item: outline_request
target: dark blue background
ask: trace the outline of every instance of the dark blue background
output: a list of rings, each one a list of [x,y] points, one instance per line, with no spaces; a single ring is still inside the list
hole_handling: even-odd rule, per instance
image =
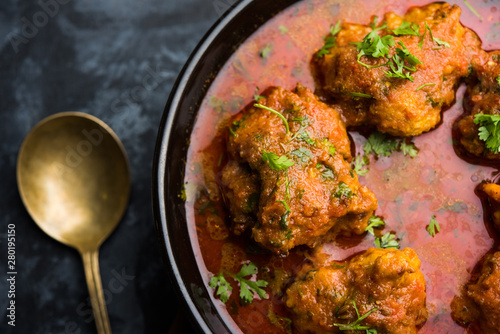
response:
[[[132,187],[130,203],[122,222],[100,249],[100,267],[104,288],[119,272],[127,276],[122,282],[122,290],[108,296],[108,311],[114,333],[167,333],[180,303],[176,299],[167,277],[154,231],[150,192],[152,159],[158,127],[166,101],[176,77],[189,55],[209,28],[234,0],[24,0],[2,0],[0,4],[0,142],[0,316],[0,333],[96,333],[90,310],[82,262],[77,252],[51,239],[40,230],[27,213],[18,194],[15,174],[17,154],[23,139],[33,126],[46,116],[63,111],[79,111],[92,114],[106,122],[120,137],[127,151],[131,165]],[[16,328],[7,325],[7,229],[8,224],[16,225]],[[182,322],[177,332],[189,331]]]

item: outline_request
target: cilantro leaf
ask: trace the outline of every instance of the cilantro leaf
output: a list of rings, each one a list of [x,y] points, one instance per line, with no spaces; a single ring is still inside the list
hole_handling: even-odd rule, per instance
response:
[[[327,150],[327,152],[331,155],[329,156],[334,156],[336,153],[336,149],[334,145],[326,138],[324,138],[321,142],[321,144],[323,144]]]
[[[400,247],[395,235],[389,232],[380,237],[377,237],[374,242],[376,247],[385,249],[390,248],[399,249]]]
[[[214,289],[217,288],[216,294],[223,303],[227,302],[229,298],[229,292],[233,290],[232,289],[231,285],[227,282],[223,275],[223,273],[219,273],[219,274],[214,276],[210,279],[209,286]]]
[[[291,211],[287,203],[285,202],[287,201],[282,200],[278,200],[275,202],[283,204],[285,208],[285,209],[287,212],[291,212]]]
[[[362,176],[366,175],[369,170],[368,168],[364,168],[368,163],[368,157],[366,156],[361,157],[361,155],[357,155],[354,161],[351,166],[353,168],[357,175]]]
[[[303,140],[305,142],[310,145],[315,145],[316,143],[316,141],[311,138],[310,139],[310,134],[306,131],[305,131],[300,134],[299,139]]]
[[[403,48],[396,48],[396,54],[392,58],[392,62],[388,63],[392,71],[392,72],[384,72],[387,77],[393,77],[406,79],[413,82],[414,79],[409,72],[403,72],[403,68],[414,73],[416,70],[416,65],[422,63],[417,57],[410,53],[410,52],[402,42],[397,43]],[[407,62],[409,66],[405,65],[405,61]]]
[[[334,179],[335,176],[333,170],[327,167],[325,167],[321,172],[321,178],[324,180],[329,180]]]
[[[373,152],[377,157],[381,155],[390,156],[392,152],[397,149],[398,145],[396,141],[391,139],[387,139],[385,135],[377,131],[370,135],[367,141],[364,146],[364,151],[366,155],[367,155]]]
[[[416,157],[418,155],[418,151],[416,147],[413,142],[407,143],[405,139],[401,143],[401,147],[400,145],[401,150],[405,156],[409,155],[412,158]]]
[[[433,37],[431,29],[425,20],[425,25],[424,32],[421,36],[421,39],[418,44],[419,48],[422,49],[423,43],[427,30],[428,30],[432,41],[438,44],[439,46],[450,47],[449,43],[448,43],[437,38]]]
[[[360,321],[361,322],[371,314],[377,311],[378,309],[379,308],[374,308],[365,313],[362,317],[357,308],[356,304],[354,300],[350,300],[353,305],[356,312],[357,318],[356,320],[348,324],[342,324],[334,323],[333,325],[340,328],[338,329],[341,331],[353,331],[364,330],[368,333],[377,333],[376,329],[372,329],[371,327],[367,326],[360,325]]]
[[[254,293],[257,293],[260,298],[267,299],[268,297],[266,292],[260,287],[266,287],[269,283],[263,280],[256,281],[252,281],[244,278],[246,276],[257,274],[258,270],[256,265],[251,262],[247,264],[244,264],[240,270],[237,274],[231,274],[234,279],[239,282],[240,286],[240,298],[244,304],[248,304],[252,302],[254,297]]]
[[[264,96],[256,94],[254,94],[254,99],[257,103],[258,102],[263,98],[264,98]]]
[[[500,73],[496,78],[496,80],[499,87],[500,85]]]
[[[335,193],[334,192],[334,197],[341,199],[349,199],[356,195],[351,191],[351,189],[347,184],[342,181],[340,181]]]
[[[439,39],[435,37],[433,37],[433,39],[439,46],[450,47],[449,43],[446,42]]]
[[[357,92],[349,92],[349,94],[355,97],[372,98],[374,98],[371,95]]]
[[[274,170],[279,171],[284,170],[294,165],[295,164],[293,160],[288,158],[284,156],[279,157],[279,156],[272,152],[267,152],[263,149],[262,157],[262,161],[267,162],[269,163],[269,167]]]
[[[426,229],[430,236],[434,237],[436,234],[436,233],[440,232],[440,226],[437,222],[436,217],[433,215],[429,224]]]
[[[409,70],[414,71],[416,70],[415,67],[418,64],[422,64],[422,63],[415,55],[411,54],[411,53],[404,44],[403,42],[398,42],[398,44],[403,48],[396,48],[396,52],[399,56],[400,58],[409,63],[412,67],[409,67],[405,66],[405,68]]]
[[[306,114],[304,117],[298,117],[291,120],[294,122],[300,122],[300,127],[298,131],[294,134],[290,141],[296,138],[300,135],[302,135],[305,129],[311,125],[314,121],[310,119]]]
[[[374,228],[385,226],[385,222],[384,221],[381,217],[373,215],[372,215],[369,220],[369,224],[368,225],[364,230],[371,234],[371,235],[375,236],[374,232]]]
[[[393,72],[388,72],[384,71],[387,77],[392,77],[406,79],[413,82],[413,78],[409,72],[403,73],[404,65],[404,61],[398,56],[400,55],[395,54],[392,58],[393,62],[390,62],[389,65],[392,71]]]
[[[255,90],[254,99],[258,104],[260,100],[266,97],[263,96],[258,94],[259,88],[260,87],[256,87]]]
[[[263,109],[271,112],[275,114],[279,117],[280,117],[284,124],[286,129],[286,133],[288,134],[290,132],[289,129],[288,121],[286,119],[281,113],[273,109],[263,105],[259,104],[254,104],[253,106],[257,108]]]
[[[342,28],[341,27],[342,22],[338,21],[335,26],[331,25],[330,30],[330,34],[324,38],[324,44],[322,48],[316,53],[316,58],[320,58],[327,54],[331,54],[329,49],[334,47],[336,42],[336,37],[335,37]]]
[[[480,140],[485,141],[485,145],[491,152],[496,153],[500,153],[500,115],[476,114],[474,117],[474,124],[480,125],[478,134]]]
[[[231,134],[235,137],[237,137],[237,133],[234,131],[237,131],[239,128],[241,124],[241,122],[239,121],[233,121],[231,126],[228,127]],[[234,130],[232,126],[236,127],[234,128]]]
[[[297,157],[302,164],[308,164],[311,158],[312,159],[313,158],[313,154],[312,153],[309,149],[302,147],[301,147],[298,149],[290,152],[290,154]]]
[[[426,83],[418,87],[415,91],[417,91],[423,88],[424,87],[433,85],[437,85],[434,83]]]
[[[416,24],[411,22],[405,21],[403,21],[399,27],[391,31],[397,36],[404,35],[411,35],[420,36],[419,30],[419,26]]]
[[[278,200],[277,203],[280,203],[284,205],[286,211],[285,212],[281,217],[280,220],[280,226],[282,230],[286,230],[288,227],[288,223],[289,215],[291,212],[291,211],[286,201],[282,200]]]
[[[265,59],[269,58],[270,55],[274,48],[272,43],[269,43],[265,45],[263,49],[261,49],[260,54],[259,52],[261,58]]]
[[[288,28],[285,26],[281,25],[278,27],[278,31],[279,30],[281,34],[285,34],[288,33]]]
[[[388,55],[390,47],[395,45],[394,37],[391,35],[387,35],[382,37],[376,32],[387,28],[387,26],[385,25],[375,29],[376,21],[372,25],[372,31],[365,36],[361,42],[355,42],[351,44],[356,45],[358,53],[357,58],[357,62],[362,65],[368,68],[373,67],[384,66],[382,65],[375,65],[375,66],[366,64],[360,61],[362,56],[370,56],[375,58],[384,57]]]
[[[467,0],[464,0],[464,1],[466,5],[469,9],[470,10],[481,20],[483,20],[483,17],[477,12]]]
[[[330,34],[334,36],[339,33],[342,29],[342,22],[340,21],[338,21],[335,26],[331,25],[330,28]]]

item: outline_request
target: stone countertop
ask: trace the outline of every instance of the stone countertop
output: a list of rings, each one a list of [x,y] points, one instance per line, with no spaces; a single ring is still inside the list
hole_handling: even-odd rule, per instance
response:
[[[122,140],[130,160],[132,184],[129,206],[119,226],[100,249],[100,269],[107,298],[111,327],[115,333],[167,333],[179,304],[175,298],[162,262],[153,224],[150,184],[153,154],[159,124],[167,98],[178,74],[189,55],[209,28],[234,0],[7,0],[0,3],[0,33],[2,37],[0,52],[0,132],[2,136],[0,152],[1,197],[0,210],[0,333],[96,333],[93,321],[81,259],[76,251],[55,241],[42,232],[28,215],[19,196],[15,175],[18,151],[25,136],[36,123],[47,116],[61,111],[79,111],[94,115],[106,122]],[[8,325],[7,308],[9,304],[7,274],[7,236],[9,224],[14,224],[16,242],[15,327]]]

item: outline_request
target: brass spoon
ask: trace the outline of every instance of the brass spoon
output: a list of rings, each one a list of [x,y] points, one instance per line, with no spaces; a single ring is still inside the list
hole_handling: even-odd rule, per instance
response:
[[[27,136],[20,149],[17,165],[17,180],[21,197],[29,213],[41,229],[51,237],[78,250],[83,260],[85,274],[98,333],[111,333],[110,325],[99,271],[98,254],[99,247],[119,223],[127,205],[130,191],[130,177],[128,161],[124,148],[118,137],[105,123],[90,115],[76,112],[64,112],[46,118],[37,124]]]

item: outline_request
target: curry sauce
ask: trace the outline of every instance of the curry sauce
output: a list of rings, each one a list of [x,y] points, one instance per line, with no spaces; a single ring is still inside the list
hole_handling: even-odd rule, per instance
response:
[[[483,256],[493,249],[497,235],[475,189],[485,181],[494,182],[498,173],[494,163],[484,163],[476,158],[466,157],[456,137],[458,120],[464,117],[463,99],[466,88],[460,85],[455,98],[454,90],[468,72],[468,58],[449,74],[444,93],[428,86],[429,93],[441,96],[439,107],[430,103],[428,108],[433,124],[415,128],[405,124],[400,128],[394,127],[375,113],[363,98],[342,100],[341,105],[359,105],[358,111],[351,109],[343,116],[349,126],[344,134],[329,139],[335,147],[337,158],[329,154],[329,145],[323,141],[333,130],[319,121],[308,130],[309,139],[317,143],[313,145],[304,140],[297,144],[289,141],[302,127],[291,119],[322,117],[298,112],[288,115],[289,136],[281,119],[254,106],[258,102],[281,110],[302,104],[321,105],[333,98],[339,100],[336,81],[322,85],[316,76],[318,67],[314,54],[323,47],[331,26],[340,21],[366,24],[390,11],[402,16],[411,6],[424,5],[423,1],[346,2],[345,1],[301,1],[287,8],[265,24],[238,48],[219,73],[207,93],[199,112],[190,140],[185,179],[186,213],[193,243],[197,248],[199,269],[206,278],[207,288],[211,277],[222,272],[236,274],[246,262],[256,263],[259,272],[251,279],[267,281],[265,289],[269,299],[255,297],[251,303],[241,302],[237,280],[227,279],[233,289],[226,303],[221,302],[214,293],[214,302],[222,315],[245,333],[303,333],[299,330],[321,332],[309,326],[313,316],[306,314],[314,308],[296,302],[299,292],[293,289],[303,283],[306,290],[316,276],[308,272],[316,269],[326,280],[347,275],[351,266],[385,256],[383,250],[372,248],[376,239],[388,234],[398,243],[400,251],[386,250],[396,259],[392,266],[406,275],[403,281],[414,289],[407,307],[423,312],[414,312],[408,327],[400,321],[386,328],[373,320],[384,316],[369,295],[349,298],[357,300],[356,311],[365,314],[376,308],[380,316],[373,313],[366,318],[379,332],[402,333],[420,329],[419,333],[463,333],[464,329],[452,318],[451,302],[462,291]],[[354,201],[341,203],[333,209],[323,202],[320,207],[354,214],[352,233],[337,229],[332,238],[319,238],[315,235],[293,238],[302,232],[299,228],[267,229],[252,232],[259,200],[255,194],[266,191],[273,196],[261,221],[276,221],[275,227],[289,211],[305,213],[299,202],[301,189],[313,188],[315,180],[324,180],[321,186],[334,196],[341,181],[352,189]],[[474,30],[482,40],[482,49],[500,48],[499,12],[493,3],[472,2],[481,20],[461,2],[460,22]],[[389,133],[385,139],[413,144],[418,152],[414,158],[397,149],[390,156],[366,154],[364,147],[375,128]],[[287,177],[268,169],[256,152],[272,150],[276,153],[284,146],[288,151],[301,150],[305,160],[296,160]],[[247,145],[251,140],[244,140],[246,130],[248,136],[259,134],[266,136],[280,132],[285,139],[255,146]],[[386,225],[374,229],[373,235],[364,231],[372,214],[382,218]],[[291,177],[304,183],[292,195],[297,201],[285,202]],[[353,176],[355,160],[363,161],[363,172]],[[428,230],[432,218],[440,224],[433,237]],[[337,172],[333,181],[321,174],[329,168]],[[240,128],[248,119],[260,115],[266,118]],[[277,189],[260,185],[270,179],[280,185]],[[390,312],[401,312],[395,296]],[[235,161],[235,156],[241,157],[251,168],[244,167]],[[281,109],[278,95],[291,103]],[[426,82],[426,78],[411,84],[412,90]],[[376,94],[367,87],[361,91],[356,91],[370,96]],[[422,61],[433,64],[433,56],[421,56]],[[357,290],[372,289],[367,281],[365,285],[361,282]],[[355,309],[349,304],[348,315],[355,318]],[[395,138],[390,135],[418,136],[405,139]],[[400,101],[409,96],[404,94],[390,99]],[[387,271],[380,281],[383,285],[390,275]],[[400,270],[397,265],[408,262],[408,266]],[[320,95],[317,102],[311,90]],[[351,69],[352,78],[360,75]],[[340,329],[329,325],[334,333]],[[314,231],[313,225],[303,231]]]

